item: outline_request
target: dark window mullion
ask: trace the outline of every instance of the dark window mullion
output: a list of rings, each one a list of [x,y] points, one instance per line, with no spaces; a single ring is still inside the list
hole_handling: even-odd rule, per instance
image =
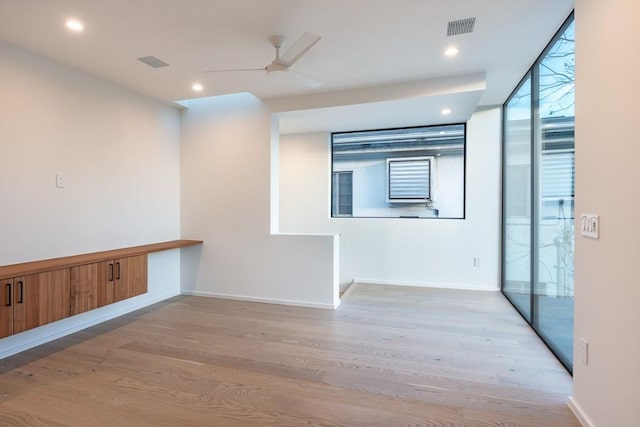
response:
[[[530,154],[531,176],[530,188],[531,200],[530,215],[530,243],[531,252],[530,261],[530,317],[529,322],[534,328],[538,327],[539,319],[535,294],[539,277],[538,267],[539,257],[539,202],[538,204],[540,189],[538,184],[540,176],[538,169],[538,161],[541,157],[539,130],[540,124],[538,119],[539,115],[540,100],[539,93],[539,58],[532,67],[531,74],[531,115],[530,119],[531,139],[531,150]]]

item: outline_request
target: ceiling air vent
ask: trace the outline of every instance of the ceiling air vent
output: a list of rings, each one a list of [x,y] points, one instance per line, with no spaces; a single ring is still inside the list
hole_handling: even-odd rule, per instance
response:
[[[168,66],[171,65],[167,63],[154,56],[148,56],[146,57],[136,58],[140,61],[151,67],[155,68],[159,68]]]
[[[473,32],[475,24],[476,19],[474,16],[473,18],[469,18],[452,21],[448,21],[447,32],[447,36],[452,36],[469,33]]]

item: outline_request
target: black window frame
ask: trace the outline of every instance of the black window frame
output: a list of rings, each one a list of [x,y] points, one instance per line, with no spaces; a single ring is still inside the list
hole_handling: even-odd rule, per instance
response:
[[[388,219],[392,220],[399,219],[423,219],[466,220],[466,195],[467,173],[467,122],[451,122],[449,123],[441,123],[426,125],[421,125],[398,127],[369,129],[365,129],[331,132],[329,141],[331,153],[330,159],[331,165],[330,175],[332,184],[331,187],[331,204],[329,213],[331,218],[346,218],[369,219]],[[412,129],[435,128],[445,126],[463,126],[463,149],[462,153],[463,157],[462,196],[462,215],[455,217],[446,217],[436,216],[432,217],[404,216],[334,216],[333,178],[334,168],[334,135],[340,134],[341,135],[345,134],[369,132],[402,131]],[[432,194],[432,184],[430,181],[430,198]]]

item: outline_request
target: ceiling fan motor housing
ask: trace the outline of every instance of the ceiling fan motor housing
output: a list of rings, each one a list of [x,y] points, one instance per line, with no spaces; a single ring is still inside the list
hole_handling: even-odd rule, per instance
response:
[[[283,36],[279,35],[273,35],[268,38],[268,39],[272,46],[276,48],[277,49],[281,48],[284,43],[284,41],[287,39]]]

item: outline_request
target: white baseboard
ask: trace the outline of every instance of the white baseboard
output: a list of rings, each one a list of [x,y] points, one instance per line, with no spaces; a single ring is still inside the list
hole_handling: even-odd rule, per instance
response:
[[[275,299],[269,298],[250,297],[239,295],[219,293],[210,292],[194,291],[183,290],[181,294],[186,295],[235,300],[263,303],[275,304],[304,307],[312,308],[333,309],[337,308],[339,304],[325,304],[294,300]]]
[[[583,427],[596,427],[594,425],[581,407],[571,395],[568,401],[568,405],[570,409],[576,417]]]
[[[76,316],[91,317],[89,320],[74,316],[24,332],[4,338],[5,343],[3,343],[0,353],[0,360],[43,344],[115,318],[154,304],[176,296],[180,295],[180,292],[172,292],[172,293],[148,299],[140,299],[115,310],[92,317],[91,318],[92,311],[86,312]],[[26,341],[22,339],[30,334],[36,334],[36,338],[26,338]],[[18,342],[12,345],[11,340],[18,340]],[[101,308],[106,309],[109,305]]]
[[[400,286],[434,288],[446,289],[463,290],[488,291],[498,291],[501,289],[497,286],[474,286],[463,284],[434,283],[430,282],[411,282],[393,281],[370,279],[356,279],[352,280],[356,283],[362,284]]]

